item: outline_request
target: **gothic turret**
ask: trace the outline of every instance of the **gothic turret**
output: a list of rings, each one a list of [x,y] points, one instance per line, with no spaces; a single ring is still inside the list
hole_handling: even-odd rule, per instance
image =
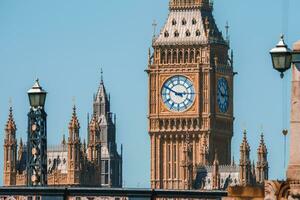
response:
[[[264,136],[262,132],[261,137],[260,144],[257,151],[258,158],[257,165],[257,182],[261,184],[263,184],[265,180],[268,180],[268,162],[267,157],[268,151],[267,153],[267,148],[264,141]]]
[[[12,107],[10,107],[8,120],[6,124],[5,130],[4,149],[4,185],[7,186],[16,185],[16,170],[17,152],[16,127],[15,120],[14,122]]]
[[[68,183],[72,185],[76,185],[80,184],[80,156],[81,144],[79,136],[79,132],[80,126],[77,116],[76,112],[76,108],[74,105],[73,110],[72,118],[69,124],[69,129],[68,148]]]
[[[103,78],[103,73],[101,69],[101,78],[99,87],[97,92],[94,97],[93,108],[93,115],[88,127],[88,139],[87,143],[88,149],[88,160],[93,163],[95,163],[97,167],[97,171],[101,177],[101,187],[122,187],[122,157],[118,154],[117,150],[116,139],[116,116],[110,112],[110,97],[106,91],[106,90]],[[105,167],[101,167],[102,163]]]
[[[244,185],[248,185],[251,184],[252,180],[251,173],[251,169],[250,152],[250,147],[247,140],[247,134],[245,130],[244,133],[243,141],[240,147],[240,184]]]
[[[100,165],[101,161],[101,147],[100,132],[101,134],[99,119],[95,114],[94,115],[89,125],[89,132],[88,151],[88,160],[97,164]]]

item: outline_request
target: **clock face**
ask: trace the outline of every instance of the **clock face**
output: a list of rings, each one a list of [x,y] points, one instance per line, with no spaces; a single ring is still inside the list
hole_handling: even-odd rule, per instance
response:
[[[225,78],[221,78],[218,80],[217,89],[217,100],[219,108],[219,109],[222,113],[226,113],[228,111],[229,103],[229,89],[227,80]]]
[[[166,81],[163,85],[161,93],[163,102],[169,110],[177,112],[183,112],[187,110],[191,107],[194,102],[195,98],[195,91],[194,87],[192,83],[187,77],[179,75],[172,77]]]

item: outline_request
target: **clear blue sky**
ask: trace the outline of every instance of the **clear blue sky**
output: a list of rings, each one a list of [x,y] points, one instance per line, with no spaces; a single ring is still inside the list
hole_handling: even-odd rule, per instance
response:
[[[91,0],[87,1],[73,0],[51,0],[46,1],[32,0],[23,1],[11,0],[0,0],[0,126],[2,131],[7,119],[10,96],[13,101],[15,117],[18,129],[17,136],[26,139],[26,115],[29,108],[26,91],[32,86],[35,78],[39,77],[42,85],[49,92],[46,107],[48,115],[48,140],[50,144],[59,143],[63,133],[67,134],[67,128],[71,115],[72,99],[75,95],[81,126],[81,136],[86,137],[86,113],[91,111],[93,94],[97,89],[100,78],[100,66],[104,71],[104,78],[106,86],[112,97],[112,110],[118,114],[117,136],[118,144],[124,143],[124,179],[126,187],[149,187],[150,158],[149,153],[150,148],[147,130],[147,76],[144,72],[147,66],[147,55],[153,31],[151,24],[155,18],[161,28],[168,15],[168,0]],[[271,179],[284,178],[283,162],[283,139],[280,133],[282,128],[282,82],[277,74],[272,68],[268,51],[278,42],[280,33],[284,30],[288,33],[288,44],[300,39],[299,28],[299,0],[290,0],[290,7],[282,6],[282,0],[254,0],[250,1],[232,0],[215,0],[214,14],[219,28],[223,31],[227,20],[230,25],[231,42],[235,57],[235,70],[239,72],[235,84],[235,130],[232,148],[237,161],[239,157],[239,147],[244,127],[248,130],[252,149],[252,157],[255,158],[262,124],[269,150],[270,173]],[[289,74],[285,82],[287,88],[286,99],[289,104],[290,78]],[[0,160],[3,160],[3,148],[0,148]],[[3,144],[3,130],[0,143]],[[287,118],[284,124],[288,124]],[[0,178],[2,183],[2,172]]]

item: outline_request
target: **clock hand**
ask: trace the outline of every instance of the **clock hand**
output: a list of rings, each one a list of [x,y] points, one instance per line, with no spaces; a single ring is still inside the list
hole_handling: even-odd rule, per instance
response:
[[[164,86],[164,87],[172,92],[177,96],[183,97],[183,94],[179,93],[175,91],[169,87],[168,86]]]

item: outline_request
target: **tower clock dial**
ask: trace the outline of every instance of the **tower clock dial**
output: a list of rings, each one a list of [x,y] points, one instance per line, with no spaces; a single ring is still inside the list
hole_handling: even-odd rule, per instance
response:
[[[192,83],[187,77],[181,75],[177,75],[170,78],[163,84],[161,92],[163,102],[167,108],[171,111],[178,112],[183,112],[187,110],[193,105],[195,98],[195,91],[194,87]]]
[[[228,111],[229,103],[229,88],[228,83],[226,79],[222,77],[222,78],[219,79],[217,85],[217,100],[219,108],[219,109],[222,113],[226,113]]]

